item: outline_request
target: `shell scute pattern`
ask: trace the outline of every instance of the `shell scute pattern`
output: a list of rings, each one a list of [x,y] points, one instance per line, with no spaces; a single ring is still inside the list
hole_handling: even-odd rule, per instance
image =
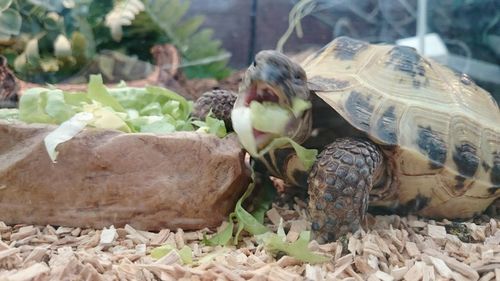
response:
[[[397,128],[398,124],[398,118],[395,105],[389,105],[384,111],[381,116],[377,121],[375,131],[379,138],[385,143],[392,145],[396,145],[398,142]]]
[[[430,126],[425,127],[419,126],[417,130],[418,137],[416,142],[420,151],[430,159],[430,165],[431,169],[435,169],[443,167],[447,157],[447,146],[444,140],[440,137],[438,132],[434,131]]]
[[[500,151],[495,151],[493,154],[493,165],[491,171],[490,178],[493,185],[495,187],[498,189],[500,189]]]
[[[340,60],[353,60],[359,52],[365,49],[369,46],[366,42],[356,40],[346,37],[340,37],[336,39],[336,44],[333,45],[332,51],[335,57]]]
[[[418,189],[429,196],[436,192],[443,194],[438,201],[429,202],[430,210],[442,203],[454,209],[457,203],[445,201],[454,196],[468,196],[475,198],[494,198],[500,187],[500,110],[491,95],[476,85],[468,76],[457,73],[429,59],[422,58],[414,49],[399,46],[358,44],[356,40],[342,38],[335,40],[318,53],[307,59],[302,65],[313,82],[322,79],[321,88],[315,93],[333,108],[354,127],[364,132],[374,141],[382,145],[396,146],[399,153],[396,173],[402,181],[407,181],[408,188],[431,185],[431,177],[436,186],[442,184],[442,191]],[[360,46],[351,60],[336,57],[338,50],[344,49],[355,50],[347,46]],[[416,193],[412,191],[403,191],[409,195],[403,203],[414,197]]]
[[[393,67],[393,70],[402,72],[409,76],[410,76],[413,88],[417,89],[423,86],[429,86],[429,80],[426,76],[426,68],[431,68],[431,65],[423,58],[417,53],[415,49],[410,47],[404,46],[396,46],[388,52],[389,60],[385,62],[385,67]]]
[[[479,166],[479,158],[477,154],[477,148],[473,144],[467,143],[463,143],[460,145],[456,146],[453,155],[453,160],[455,163],[459,173],[464,176],[469,178],[474,176]]]
[[[366,131],[370,129],[370,123],[374,108],[372,97],[368,95],[364,95],[361,93],[356,91],[352,91],[347,100],[345,104],[345,108],[348,113],[354,122],[361,128]]]

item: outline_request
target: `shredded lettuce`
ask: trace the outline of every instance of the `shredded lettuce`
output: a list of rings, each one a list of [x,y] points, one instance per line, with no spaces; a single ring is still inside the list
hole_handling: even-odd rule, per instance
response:
[[[205,119],[205,121],[196,120],[192,122],[195,125],[199,127],[197,131],[197,132],[201,132],[210,133],[222,138],[226,135],[227,135],[227,131],[223,120],[220,120],[211,116],[211,114],[208,114]]]
[[[172,251],[176,251],[179,255],[181,259],[181,261],[185,264],[190,264],[193,262],[192,257],[192,251],[190,247],[186,245],[184,246],[180,249],[176,249],[176,247],[170,244],[164,244],[164,245],[157,247],[152,250],[150,255],[153,259],[157,260],[165,256],[171,252]]]
[[[291,120],[291,112],[275,103],[268,102],[260,103],[256,101],[252,101],[250,104],[251,118],[252,127],[260,131],[265,132],[272,133],[280,135],[284,134],[287,123]]]
[[[233,241],[233,245],[238,243],[240,233],[244,230],[253,235],[263,234],[270,230],[260,221],[242,207],[242,203],[250,196],[253,191],[255,186],[254,182],[254,176],[252,173],[252,183],[250,183],[246,191],[242,196],[237,202],[235,207],[235,211],[230,214],[228,223],[225,228],[210,238],[204,237],[203,242],[207,245],[220,245],[224,246],[231,240],[233,233],[234,225],[234,221],[236,221],[238,227],[235,235]]]
[[[254,136],[252,124],[252,113],[250,108],[246,107],[234,107],[231,113],[231,116],[233,128],[236,133],[241,144],[248,152],[252,157],[258,157],[259,155],[257,151],[257,144]]]
[[[210,116],[203,120],[192,120],[191,115],[193,103],[172,91],[159,87],[128,87],[123,83],[109,90],[104,84],[101,75],[90,75],[87,92],[67,92],[53,87],[43,88],[39,87],[26,90],[21,96],[18,111],[0,111],[0,119],[18,119],[27,123],[43,123],[60,125],[64,127],[55,133],[64,135],[64,140],[70,135],[68,129],[73,133],[77,127],[82,130],[80,122],[75,128],[76,121],[81,119],[80,113],[88,113],[91,119],[85,121],[85,126],[106,129],[118,130],[128,133],[149,133],[158,134],[171,133],[177,131],[197,131],[216,135],[221,138],[226,136],[227,132],[223,121]],[[54,162],[57,155],[55,148],[59,142],[55,141],[60,138],[52,135],[52,139],[46,140],[48,152]]]
[[[299,117],[303,112],[311,108],[312,105],[310,101],[307,101],[297,97],[296,97],[292,99],[292,106],[291,110],[293,113],[295,117]]]
[[[236,204],[235,211],[229,215],[229,220],[225,228],[221,229],[218,233],[209,238],[204,236],[203,242],[205,245],[214,246],[218,245],[222,246],[226,246],[232,238],[235,246],[239,240],[239,236],[243,230],[255,236],[258,243],[262,245],[269,251],[275,254],[281,252],[305,262],[314,263],[320,263],[330,261],[329,257],[319,254],[309,250],[308,245],[310,238],[310,231],[304,231],[299,234],[298,240],[291,242],[287,242],[282,220],[281,220],[276,233],[270,231],[267,227],[263,225],[263,221],[246,211],[242,206],[242,202],[250,196],[254,189],[254,174],[252,174],[252,182],[246,191]],[[233,239],[234,226],[238,226]],[[265,202],[267,196],[261,197]]]
[[[260,158],[271,150],[288,146],[292,146],[305,169],[309,170],[314,162],[318,153],[316,149],[306,149],[288,137],[279,137],[274,139],[264,148],[258,151],[257,143],[254,136],[254,128],[263,131],[275,133],[280,136],[279,131],[284,129],[288,121],[292,118],[289,114],[284,112],[290,112],[275,104],[271,104],[266,103],[262,104],[253,101],[249,107],[237,107],[232,110],[232,117],[233,127],[242,145],[249,153],[252,157]],[[293,102],[295,109],[292,109],[293,114],[300,114],[310,107],[310,103],[297,98]]]
[[[19,118],[19,110],[15,108],[4,108],[0,109],[0,120],[12,121],[20,119]]]
[[[277,233],[268,232],[257,236],[258,241],[263,244],[266,249],[272,253],[277,253],[282,252],[286,254],[304,262],[313,263],[321,263],[329,261],[331,258],[327,256],[315,253],[313,251],[309,250],[308,246],[310,239],[310,231],[303,231],[299,234],[299,238],[293,242],[287,242],[282,226],[280,226]]]
[[[67,141],[71,139],[76,135],[82,130],[83,130],[88,123],[93,119],[92,113],[86,112],[82,112],[75,115],[67,121],[63,122],[60,126],[46,136],[44,140],[45,146],[51,160],[52,160],[55,164],[58,152],[57,153],[56,149],[59,144]]]

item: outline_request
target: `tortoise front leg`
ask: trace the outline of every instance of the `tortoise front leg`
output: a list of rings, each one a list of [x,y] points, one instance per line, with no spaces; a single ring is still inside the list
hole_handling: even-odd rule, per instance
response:
[[[195,102],[192,115],[199,119],[203,120],[211,111],[214,117],[224,121],[228,131],[232,131],[231,114],[234,104],[237,98],[236,94],[230,91],[217,89],[203,93]]]
[[[372,187],[383,175],[384,167],[382,154],[377,146],[369,140],[357,138],[342,138],[329,145],[321,152],[312,168],[308,178],[309,212],[312,222],[313,237],[320,243],[333,241],[349,231],[353,232],[357,230],[365,216],[368,205],[369,194]]]

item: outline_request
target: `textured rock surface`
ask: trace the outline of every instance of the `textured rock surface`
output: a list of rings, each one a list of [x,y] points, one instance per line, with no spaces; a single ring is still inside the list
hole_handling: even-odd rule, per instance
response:
[[[43,143],[44,138],[55,126],[41,125],[9,124],[0,120],[0,220],[10,224],[25,223],[43,225],[47,224],[80,227],[93,227],[100,228],[111,225],[120,226],[127,224],[146,230],[158,230],[164,228],[198,229],[218,226],[234,208],[234,204],[248,184],[248,173],[244,164],[244,155],[233,135],[221,140],[214,136],[189,132],[182,132],[160,136],[145,134],[125,134],[119,132],[87,129],[71,140],[58,146],[59,155],[56,163],[51,163]]]

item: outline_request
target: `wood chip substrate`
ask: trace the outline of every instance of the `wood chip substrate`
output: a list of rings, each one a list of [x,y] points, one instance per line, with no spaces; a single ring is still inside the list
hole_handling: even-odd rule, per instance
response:
[[[0,222],[0,280],[229,280],[380,280],[384,281],[399,280],[482,280],[500,280],[500,219],[492,218],[474,222],[456,222],[419,219],[415,217],[383,216],[368,216],[364,228],[333,243],[319,245],[313,240],[309,245],[310,249],[329,256],[331,261],[320,264],[308,264],[286,255],[271,255],[249,235],[244,236],[238,246],[214,247],[205,246],[202,242],[203,235],[214,233],[207,229],[194,232],[165,229],[159,232],[148,232],[139,230],[127,225],[123,228],[87,229],[48,226],[8,225]],[[293,209],[275,206],[268,211],[266,220],[270,229],[275,230],[279,221],[284,221],[287,241],[295,241],[301,231],[309,227],[303,209],[297,203]],[[192,252],[193,262],[185,265],[176,250],[157,260],[150,256],[151,250],[165,244],[169,244],[178,249],[188,245]]]

